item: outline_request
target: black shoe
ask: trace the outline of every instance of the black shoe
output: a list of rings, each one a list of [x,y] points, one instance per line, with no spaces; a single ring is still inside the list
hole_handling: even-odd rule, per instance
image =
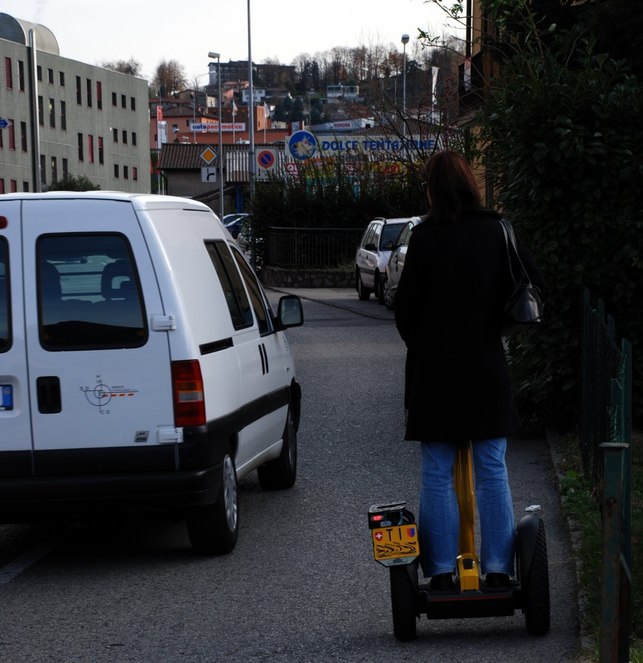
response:
[[[450,573],[443,573],[431,577],[430,584],[430,590],[433,592],[451,592],[455,591],[455,584],[453,580],[453,575]]]
[[[510,586],[510,580],[508,575],[503,573],[487,573],[486,575],[485,582],[486,588],[490,590],[497,591],[509,590]]]

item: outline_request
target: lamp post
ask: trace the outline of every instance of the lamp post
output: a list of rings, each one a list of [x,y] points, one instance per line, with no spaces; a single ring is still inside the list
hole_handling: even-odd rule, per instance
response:
[[[224,167],[224,159],[222,137],[222,90],[221,81],[220,58],[220,53],[214,52],[209,52],[207,57],[217,60],[217,94],[218,116],[218,136],[219,158],[219,199],[220,219],[223,223],[224,211],[224,187],[223,183]]]
[[[249,133],[248,176],[249,176],[249,196],[250,208],[252,211],[252,204],[254,200],[255,190],[255,147],[254,124],[254,101],[253,78],[253,70],[251,46],[251,13],[250,0],[247,0],[247,22],[248,44],[248,70],[249,92],[248,111]],[[254,230],[252,227],[251,252],[251,264],[254,269],[256,266],[256,238]]]
[[[402,34],[401,41],[403,45],[403,104],[402,108],[403,124],[403,134],[406,138],[406,67],[406,45],[409,41],[409,34]]]

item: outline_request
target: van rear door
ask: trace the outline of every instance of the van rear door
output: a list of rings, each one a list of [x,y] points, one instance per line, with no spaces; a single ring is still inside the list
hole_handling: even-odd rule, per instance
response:
[[[174,468],[172,444],[178,442],[174,430],[168,331],[152,329],[152,317],[164,314],[162,303],[148,250],[136,216],[129,201],[51,198],[25,200],[22,208],[25,311],[24,315],[29,363],[28,375],[36,475],[104,471],[135,471]],[[158,449],[153,454],[145,451],[151,447]],[[161,445],[171,448],[159,453]]]
[[[23,320],[22,271],[20,225],[19,221],[20,205],[19,200],[1,200],[0,205],[0,431],[0,478],[26,476],[31,473],[31,454],[32,450],[27,379],[26,352]]]

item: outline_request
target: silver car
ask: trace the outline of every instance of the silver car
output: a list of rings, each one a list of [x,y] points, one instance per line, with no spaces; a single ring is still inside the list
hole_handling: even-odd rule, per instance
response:
[[[422,217],[412,217],[401,231],[390,254],[382,279],[382,286],[380,290],[382,294],[382,301],[388,309],[392,310],[394,307],[394,301],[399,281],[403,268],[408,245],[413,228],[422,221]]]
[[[405,218],[386,219],[379,217],[370,222],[363,235],[357,250],[355,260],[355,286],[360,300],[368,300],[372,292],[379,300],[384,301],[381,286],[386,267],[391,251],[400,232],[409,219]]]

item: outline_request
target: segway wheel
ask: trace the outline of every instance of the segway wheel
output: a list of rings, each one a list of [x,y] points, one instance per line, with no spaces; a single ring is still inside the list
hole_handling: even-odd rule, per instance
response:
[[[394,635],[398,640],[407,641],[416,639],[416,587],[410,575],[416,566],[390,566],[390,581],[393,627]]]
[[[544,523],[540,520],[534,546],[533,555],[527,577],[522,579],[523,607],[526,629],[531,635],[544,635],[550,630],[550,605],[549,584],[548,561]]]

